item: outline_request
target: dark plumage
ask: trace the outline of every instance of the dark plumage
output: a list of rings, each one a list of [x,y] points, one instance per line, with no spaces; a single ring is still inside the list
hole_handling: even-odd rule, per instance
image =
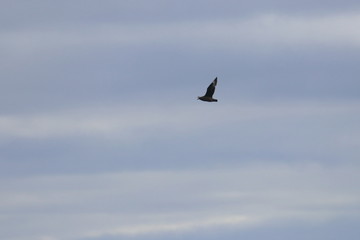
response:
[[[215,91],[215,87],[217,84],[217,76],[213,81],[208,87],[205,95],[200,97],[198,97],[198,101],[199,100],[210,102],[216,102],[219,100],[212,98],[214,97],[212,97]]]

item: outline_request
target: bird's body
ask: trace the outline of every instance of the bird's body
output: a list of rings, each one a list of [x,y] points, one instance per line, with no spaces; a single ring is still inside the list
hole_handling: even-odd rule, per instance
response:
[[[198,97],[198,101],[199,100],[210,102],[217,102],[218,100],[213,98],[213,95],[215,91],[215,87],[217,84],[217,76],[213,81],[208,87],[206,92],[204,96]]]

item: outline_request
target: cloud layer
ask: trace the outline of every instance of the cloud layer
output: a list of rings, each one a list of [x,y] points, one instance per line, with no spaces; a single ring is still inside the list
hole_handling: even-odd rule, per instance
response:
[[[30,240],[193,239],[301,240],[359,239],[359,174],[360,140],[359,83],[360,2],[352,0],[310,1],[266,0],[238,1],[234,0],[134,1],[98,0],[76,1],[3,0],[0,10],[0,29],[0,230],[0,239]],[[207,104],[196,100],[216,76],[219,80],[215,95],[219,103]]]
[[[121,105],[99,108],[75,109],[44,114],[17,114],[0,117],[0,128],[2,147],[2,167],[4,175],[24,173],[28,174],[54,172],[114,171],[128,169],[169,169],[226,166],[234,164],[252,162],[290,162],[303,161],[327,164],[355,164],[359,156],[359,140],[360,129],[355,127],[359,117],[357,113],[359,103],[355,102],[332,103],[328,102],[321,103],[317,102],[238,104],[222,103],[221,107],[199,103],[193,106],[175,105],[170,107],[166,105]]]
[[[345,167],[336,167],[325,168],[318,165],[301,166],[297,165],[285,165],[245,166],[231,169],[176,171],[148,171],[87,175],[46,176],[15,179],[11,179],[1,185],[1,196],[0,207],[3,217],[1,221],[4,228],[3,236],[14,232],[16,227],[19,231],[7,239],[41,239],[38,234],[44,230],[43,234],[58,239],[96,239],[105,236],[134,237],[163,234],[171,232],[186,233],[211,230],[222,231],[228,227],[239,230],[257,227],[261,231],[262,226],[272,223],[279,223],[289,221],[302,221],[321,226],[335,219],[357,216],[359,206],[358,177],[359,168]],[[18,219],[18,225],[13,225],[9,219]],[[21,235],[24,231],[28,235]]]

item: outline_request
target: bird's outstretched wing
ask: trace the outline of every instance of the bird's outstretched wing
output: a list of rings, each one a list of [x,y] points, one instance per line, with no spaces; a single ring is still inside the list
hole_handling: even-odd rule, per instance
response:
[[[205,95],[207,97],[212,97],[215,91],[215,87],[217,84],[217,76],[213,81],[208,87]]]

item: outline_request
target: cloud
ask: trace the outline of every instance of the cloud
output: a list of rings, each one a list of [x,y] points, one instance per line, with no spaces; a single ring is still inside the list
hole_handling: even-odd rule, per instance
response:
[[[185,0],[180,3],[176,2],[169,2],[161,0],[155,0],[151,2],[140,0],[129,2],[110,0],[106,0],[101,3],[89,0],[85,7],[81,2],[63,1],[50,4],[45,1],[15,1],[4,0],[4,8],[0,10],[0,19],[9,23],[4,27],[21,28],[28,28],[35,25],[47,26],[62,23],[68,24],[91,23],[101,22],[104,23],[116,21],[121,22],[137,23],[152,22],[174,22],[182,19],[199,20],[238,17],[245,17],[250,15],[268,13],[270,12],[280,14],[305,14],[305,15],[330,13],[335,14],[339,12],[352,12],[359,9],[359,2],[352,0],[342,1],[338,0],[313,2],[308,0],[291,2],[284,0],[265,0],[245,1],[241,2],[233,0],[222,1],[218,0]]]
[[[320,16],[294,16],[270,14],[254,15],[247,18],[241,18],[209,20],[181,21],[165,23],[111,23],[71,26],[61,26],[56,29],[41,28],[28,30],[6,31],[1,32],[1,44],[5,50],[11,49],[15,52],[26,52],[32,49],[63,48],[67,47],[86,46],[90,47],[97,46],[103,47],[108,46],[119,47],[124,46],[150,46],[154,44],[159,44],[187,48],[223,49],[234,51],[251,49],[255,52],[262,49],[268,49],[290,47],[335,47],[333,46],[359,48],[360,37],[359,24],[360,16],[356,13],[350,14],[340,14]]]
[[[96,108],[85,108],[41,114],[17,115],[0,116],[0,131],[4,137],[35,138],[43,138],[81,136],[102,136],[115,137],[119,135],[128,140],[134,132],[141,134],[141,130],[161,127],[168,128],[177,124],[177,131],[185,130],[188,126],[195,121],[196,123],[190,130],[201,125],[201,117],[197,115],[194,119],[189,119],[187,114],[195,113],[197,107],[193,107],[189,110],[179,106],[175,109],[169,106],[157,107],[159,106],[119,105],[119,106]]]
[[[175,21],[105,21],[75,22],[71,24],[59,21],[49,25],[38,23],[26,28],[5,28],[0,31],[0,47],[3,53],[0,57],[1,78],[4,84],[0,90],[1,108],[8,112],[63,108],[113,102],[142,102],[159,99],[170,102],[175,99],[192,99],[201,93],[196,92],[188,98],[185,94],[195,88],[196,79],[210,79],[216,76],[227,81],[218,89],[226,89],[227,95],[232,98],[263,99],[283,97],[288,98],[357,98],[357,82],[358,69],[355,64],[358,60],[357,51],[359,40],[359,13],[355,11],[351,12],[332,12],[320,15],[292,15],[271,12],[237,16],[209,18],[182,18]],[[198,89],[205,90],[203,83]]]
[[[298,161],[319,162],[328,164],[341,163],[356,163],[359,156],[359,129],[355,127],[358,121],[358,102],[322,102],[305,101],[281,103],[277,102],[267,103],[223,103],[215,105],[201,103],[168,105],[168,103],[140,105],[123,104],[104,107],[93,107],[41,113],[13,114],[0,116],[0,137],[3,175],[20,172],[30,174],[39,171],[43,173],[71,171],[89,172],[129,169],[158,169],[199,168],[229,165],[256,161],[263,162],[294,162]]]
[[[201,229],[204,229],[222,226],[236,226],[244,224],[245,225],[252,221],[245,216],[233,216],[229,215],[224,217],[217,217],[213,219],[201,219],[194,221],[190,221],[174,223],[152,224],[141,225],[133,226],[125,226],[117,229],[113,229],[108,231],[90,233],[87,237],[94,238],[105,236],[134,236],[140,235],[155,234],[171,232],[183,232]]]
[[[222,104],[220,108],[208,105],[204,106],[195,104],[187,105],[181,105],[177,104],[173,105],[162,104],[156,105],[130,105],[117,105],[102,107],[91,107],[43,113],[15,114],[4,115],[0,116],[0,132],[3,139],[8,137],[29,138],[43,138],[82,136],[94,136],[115,137],[121,135],[127,140],[135,132],[138,134],[146,134],[147,130],[163,128],[164,129],[172,128],[177,132],[185,131],[190,132],[194,129],[203,129],[205,130],[214,125],[223,125],[256,120],[266,120],[271,121],[275,119],[281,119],[283,120],[301,117],[311,119],[315,116],[326,118],[330,116],[340,116],[340,114],[352,114],[359,105],[356,101],[339,103],[331,102],[308,102],[304,101],[300,102],[257,104],[234,104],[228,103]],[[231,118],[223,118],[222,116],[231,114]]]
[[[177,171],[139,171],[97,174],[41,176],[18,178],[9,178],[1,184],[1,192],[0,209],[2,213],[1,223],[4,227],[2,231],[11,239],[20,239],[26,235],[30,239],[37,239],[37,236],[48,236],[57,239],[79,239],[83,238],[113,236],[125,237],[129,236],[144,237],[155,234],[165,234],[173,232],[183,233],[211,229],[218,231],[229,227],[239,230],[251,228],[260,229],[275,223],[301,221],[313,224],[323,224],[333,219],[358,216],[357,212],[360,196],[357,190],[359,181],[358,167],[324,167],[320,165],[292,164],[294,165],[257,165],[217,169]],[[5,216],[11,216],[12,221],[7,221]],[[12,203],[5,199],[13,199]],[[12,225],[15,220],[18,224]]]
[[[0,153],[0,238],[12,240],[69,240],[129,238],[134,239],[212,239],[272,239],[301,239],[358,238],[359,212],[359,173],[360,141],[358,89],[358,51],[360,39],[360,15],[358,1],[315,1],[257,0],[253,1],[187,0],[180,2],[158,0],[152,1],[90,1],[82,2],[6,1],[0,11],[0,21],[8,23],[0,28],[0,72],[1,76]],[[216,104],[203,104],[195,100],[216,75],[221,79],[216,95],[220,102]],[[259,234],[257,238],[246,237],[250,230]],[[315,229],[328,235],[310,236]]]

